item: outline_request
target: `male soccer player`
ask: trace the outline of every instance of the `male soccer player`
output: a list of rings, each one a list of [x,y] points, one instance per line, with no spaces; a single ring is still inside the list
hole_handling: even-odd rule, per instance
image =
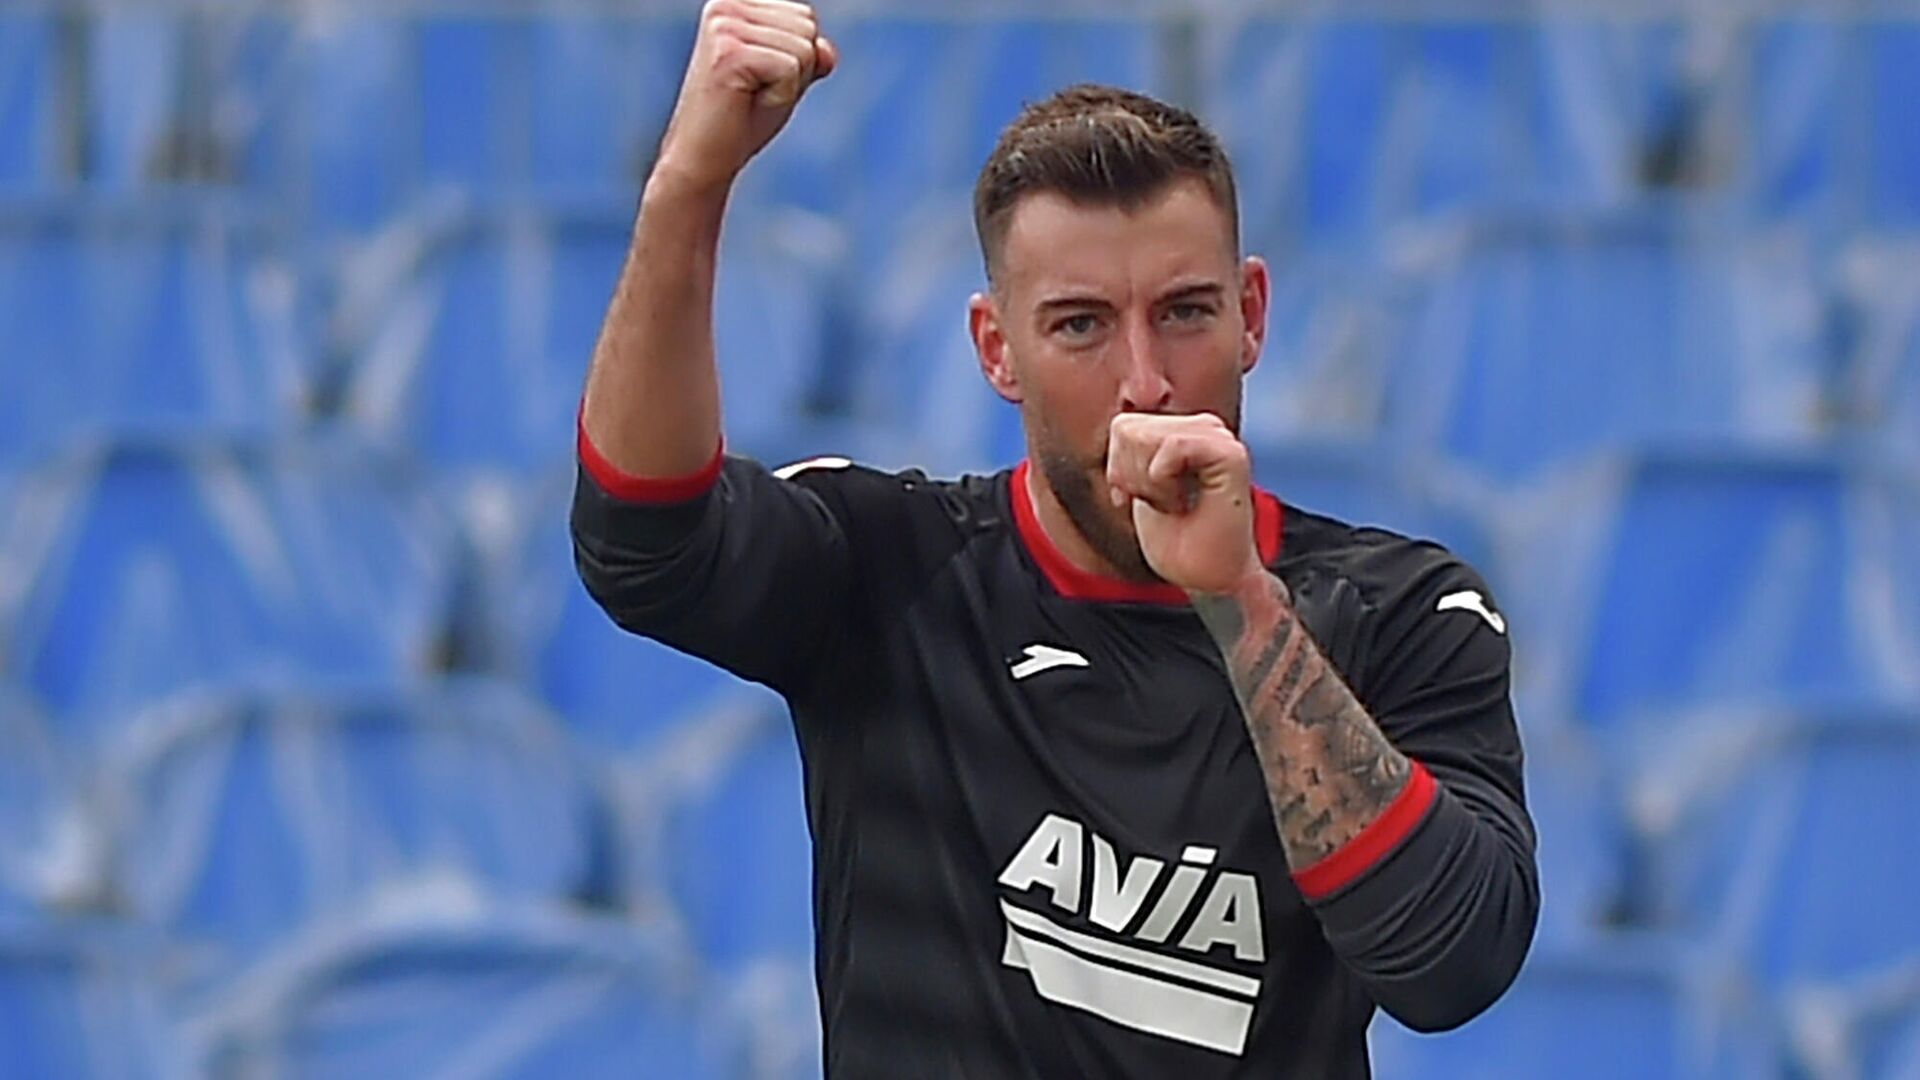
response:
[[[731,181],[840,59],[807,6],[782,0],[715,0],[706,7],[680,98],[640,205],[631,250],[597,346],[582,408],[573,525],[582,579],[616,622],[778,689],[789,699],[802,751],[815,860],[816,960],[830,1077],[1363,1077],[1368,1071],[1364,1033],[1376,1007],[1423,1031],[1455,1027],[1494,1002],[1514,977],[1532,937],[1539,895],[1508,684],[1507,628],[1479,577],[1439,547],[1297,511],[1252,485],[1238,426],[1241,378],[1261,352],[1270,280],[1261,260],[1239,256],[1233,178],[1217,141],[1188,113],[1125,91],[1079,86],[1029,108],[1007,129],[979,177],[974,212],[991,285],[967,312],[985,378],[1023,413],[1029,461],[992,477],[939,481],[827,459],[775,472],[723,452],[710,311],[718,235]]]

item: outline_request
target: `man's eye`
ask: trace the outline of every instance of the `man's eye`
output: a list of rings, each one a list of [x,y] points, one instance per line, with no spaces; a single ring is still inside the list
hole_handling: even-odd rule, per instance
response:
[[[1171,306],[1168,310],[1168,317],[1174,322],[1193,322],[1198,321],[1212,314],[1212,309],[1207,305],[1195,303],[1180,303]]]
[[[1063,331],[1071,336],[1084,336],[1093,332],[1098,327],[1098,320],[1093,314],[1082,313],[1069,316],[1059,321],[1056,325],[1056,330]]]

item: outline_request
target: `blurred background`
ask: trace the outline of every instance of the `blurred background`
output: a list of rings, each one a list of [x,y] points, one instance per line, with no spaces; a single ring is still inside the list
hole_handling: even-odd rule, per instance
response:
[[[794,746],[777,698],[611,629],[573,578],[565,520],[577,394],[646,170],[693,39],[693,3],[13,3],[0,8],[0,1074],[7,1077],[804,1076],[817,1072],[805,827]],[[1137,3],[1038,8],[823,1],[822,18],[846,59],[740,184],[724,244],[718,312],[730,447],[775,463],[828,452],[942,473],[1001,468],[1021,456],[1018,423],[975,372],[962,307],[982,278],[966,206],[975,169],[1018,106],[1079,79],[1126,84],[1191,106],[1221,132],[1238,166],[1246,244],[1277,271],[1269,350],[1247,385],[1246,431],[1263,482],[1294,504],[1445,541],[1488,574],[1509,617],[1547,900],[1532,961],[1504,1002],[1456,1035],[1416,1038],[1383,1018],[1373,1032],[1381,1077],[1920,1077],[1920,167],[1920,6],[1880,3]]]

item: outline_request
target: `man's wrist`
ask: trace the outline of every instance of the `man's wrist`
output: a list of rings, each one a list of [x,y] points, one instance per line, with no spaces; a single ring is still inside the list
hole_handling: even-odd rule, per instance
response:
[[[729,198],[735,177],[733,173],[715,173],[692,168],[674,159],[664,157],[657,161],[648,176],[642,192],[642,208],[665,207],[680,209],[722,209]]]
[[[1191,600],[1196,603],[1203,601],[1230,601],[1244,605],[1272,594],[1277,587],[1283,600],[1288,598],[1284,585],[1254,556],[1235,578],[1233,584],[1224,590],[1211,590],[1189,589],[1188,594]]]

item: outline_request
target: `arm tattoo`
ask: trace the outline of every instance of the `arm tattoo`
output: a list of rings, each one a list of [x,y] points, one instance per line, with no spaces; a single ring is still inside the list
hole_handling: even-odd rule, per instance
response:
[[[1263,591],[1250,596],[1193,594],[1193,606],[1221,648],[1255,748],[1289,865],[1297,871],[1314,864],[1352,840],[1387,808],[1408,784],[1412,764],[1386,738],[1322,653],[1294,611],[1285,584],[1268,573]]]

